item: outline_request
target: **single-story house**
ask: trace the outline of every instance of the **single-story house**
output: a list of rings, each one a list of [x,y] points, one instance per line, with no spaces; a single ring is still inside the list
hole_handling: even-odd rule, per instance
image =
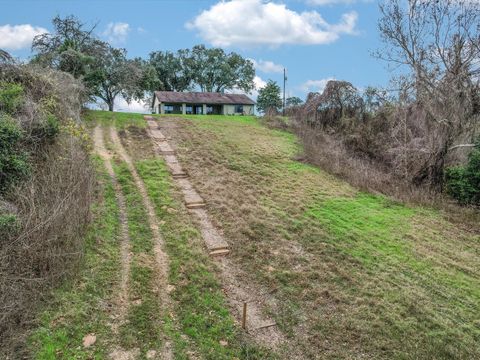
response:
[[[247,96],[243,94],[231,94],[207,92],[184,92],[162,91],[155,91],[152,103],[152,112],[158,114],[208,114],[231,115],[253,115],[255,102]]]

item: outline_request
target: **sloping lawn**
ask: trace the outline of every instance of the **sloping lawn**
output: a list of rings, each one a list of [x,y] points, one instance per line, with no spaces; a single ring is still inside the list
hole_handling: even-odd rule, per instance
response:
[[[278,305],[272,312],[282,329],[304,346],[306,353],[315,358],[356,358],[360,357],[393,358],[480,358],[480,244],[479,229],[467,231],[446,220],[435,210],[405,206],[381,196],[362,193],[319,169],[293,160],[302,151],[292,134],[265,128],[252,117],[198,116],[185,119],[169,116],[159,118],[163,133],[172,137],[182,164],[188,171],[195,186],[208,202],[209,210],[215,222],[222,227],[232,248],[232,256],[241,267],[249,270],[250,277],[270,290]]]

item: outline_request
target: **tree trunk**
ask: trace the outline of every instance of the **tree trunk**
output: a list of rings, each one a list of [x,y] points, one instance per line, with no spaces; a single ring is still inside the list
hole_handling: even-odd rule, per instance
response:
[[[112,100],[113,101],[109,101],[108,104],[108,111],[109,111],[113,112],[114,108],[114,101]]]

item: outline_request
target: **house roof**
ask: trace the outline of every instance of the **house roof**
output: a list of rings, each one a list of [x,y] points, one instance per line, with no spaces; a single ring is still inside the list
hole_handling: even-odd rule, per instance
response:
[[[208,92],[184,92],[162,91],[155,91],[155,95],[160,102],[167,103],[182,103],[213,104],[224,104],[253,105],[256,103],[247,96],[243,94],[232,94]]]

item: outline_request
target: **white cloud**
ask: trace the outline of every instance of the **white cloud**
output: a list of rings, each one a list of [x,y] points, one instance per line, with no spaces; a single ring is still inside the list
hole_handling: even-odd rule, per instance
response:
[[[267,84],[267,82],[260,77],[259,76],[255,76],[253,81],[254,81],[256,91],[266,86]]]
[[[303,92],[307,93],[312,92],[317,92],[322,93],[324,90],[328,81],[333,80],[335,79],[333,78],[325,78],[327,79],[315,80],[308,80],[300,86],[300,88]]]
[[[254,84],[254,88],[250,94],[253,99],[256,99],[258,96],[258,90],[259,90],[265,86],[266,86],[267,82],[260,77],[259,76],[255,76],[253,80]],[[244,91],[237,88],[232,89],[227,91],[228,93],[241,94],[245,94],[245,92]]]
[[[266,45],[274,47],[284,44],[326,44],[334,42],[343,34],[354,35],[358,16],[356,12],[351,12],[343,14],[338,24],[331,24],[324,20],[320,13],[312,11],[298,13],[287,8],[285,4],[279,4],[272,2],[265,2],[261,0],[232,0],[230,1],[221,1],[201,13],[194,19],[186,24],[187,28],[197,31],[202,38],[215,46],[255,46]]]
[[[40,27],[36,27],[29,24],[15,25],[0,25],[0,48],[8,50],[16,50],[30,47],[32,43],[33,38],[38,35],[49,32],[44,28]]]
[[[261,60],[257,61],[253,59],[249,59],[253,64],[256,69],[265,73],[279,73],[283,72],[284,67],[271,61],[267,61]]]
[[[149,103],[148,99],[146,102],[133,100],[132,100],[129,105],[123,97],[118,97],[115,102],[114,109],[116,111],[124,112],[141,113],[147,113],[148,111]]]
[[[125,42],[129,32],[130,32],[130,25],[127,23],[118,22],[116,23],[110,22],[107,26],[106,30],[103,32],[103,36],[107,38],[109,42],[116,43],[120,43]]]

